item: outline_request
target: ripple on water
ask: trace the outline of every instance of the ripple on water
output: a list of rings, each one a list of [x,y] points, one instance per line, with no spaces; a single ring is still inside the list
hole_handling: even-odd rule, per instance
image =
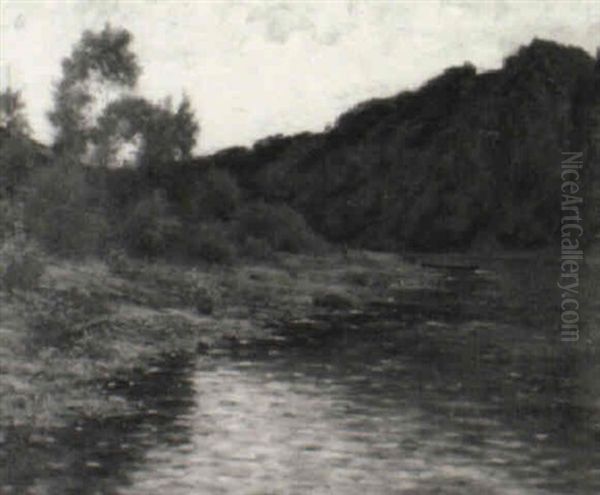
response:
[[[523,493],[515,481],[506,477],[503,468],[510,461],[506,455],[488,456],[487,462],[481,462],[490,446],[504,453],[520,448],[519,442],[507,435],[487,444],[466,439],[460,432],[431,424],[422,409],[396,401],[394,409],[390,400],[375,412],[347,395],[357,383],[353,374],[348,375],[348,380],[327,384],[326,393],[304,373],[296,373],[292,381],[280,380],[272,366],[238,367],[231,363],[232,369],[200,370],[195,374],[194,385],[198,395],[197,407],[185,417],[191,428],[190,448],[183,451],[168,449],[159,454],[148,455],[147,462],[133,477],[133,484],[122,493],[153,495],[168,487],[174,495],[194,493],[343,493],[348,495],[370,493],[427,493],[444,486],[452,493]],[[495,428],[501,432],[496,422],[473,419],[468,427]],[[197,430],[210,430],[212,435],[197,434]]]

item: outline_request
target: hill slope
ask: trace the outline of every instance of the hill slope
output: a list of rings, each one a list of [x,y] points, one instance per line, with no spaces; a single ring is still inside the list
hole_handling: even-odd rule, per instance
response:
[[[290,137],[276,136],[260,141],[251,149],[237,148],[225,150],[213,156],[196,160],[196,164],[215,163],[232,171],[248,197],[288,203],[305,215],[311,225],[331,240],[376,248],[410,247],[419,249],[462,248],[477,240],[513,247],[543,246],[551,242],[560,227],[560,164],[563,151],[583,151],[585,161],[582,193],[588,206],[592,205],[598,147],[592,140],[600,113],[600,71],[596,62],[585,51],[548,41],[536,40],[505,60],[501,70],[478,74],[472,65],[450,68],[415,91],[403,92],[391,98],[368,101],[341,115],[333,127],[321,134],[302,134]],[[593,214],[588,211],[586,232],[596,231]]]

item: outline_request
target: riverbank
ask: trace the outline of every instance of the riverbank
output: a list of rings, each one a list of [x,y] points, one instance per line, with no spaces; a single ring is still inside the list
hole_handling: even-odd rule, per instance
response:
[[[135,406],[108,392],[112,385],[136,369],[142,369],[159,356],[176,355],[181,352],[218,353],[233,346],[243,346],[254,339],[276,339],[275,330],[283,325],[305,330],[310,327],[309,315],[319,311],[359,311],[368,303],[388,301],[394,290],[422,287],[432,283],[436,275],[391,254],[353,252],[346,255],[334,254],[319,257],[282,255],[269,262],[197,267],[143,262],[122,257],[118,260],[78,262],[50,259],[37,288],[32,290],[0,293],[0,427],[15,426],[37,429],[61,426],[76,418],[122,416]]]
[[[29,291],[0,292],[0,429],[15,426],[33,430],[61,426],[75,419],[123,416],[136,407],[109,391],[136,370],[143,370],[159,357],[182,354],[217,354],[243,348],[259,340],[269,347],[285,346],[280,331],[284,327],[289,335],[318,336],[319,324],[310,318],[316,314],[327,314],[328,321],[335,321],[337,315],[353,313],[359,320],[368,306],[394,307],[396,311],[449,318],[459,310],[469,312],[468,305],[479,306],[466,293],[454,302],[434,290],[439,281],[460,274],[422,267],[422,260],[431,261],[431,255],[403,257],[393,254],[356,251],[316,256],[278,255],[270,261],[197,266],[145,262],[124,257],[106,261],[90,260],[78,262],[50,258],[37,287]],[[540,271],[546,278],[534,277],[531,270],[514,270],[517,275],[504,282],[493,257],[486,260],[480,257],[475,260],[484,279],[492,277],[497,288],[505,286],[508,293],[526,289],[530,292],[548,291],[547,299],[551,301],[556,291],[553,270]],[[590,309],[584,316],[590,330],[598,321],[598,286],[593,273],[584,279],[583,290]],[[511,308],[534,328],[544,329],[536,319],[548,312],[515,297],[522,308]],[[588,331],[577,347],[589,350],[597,334]],[[498,302],[498,308],[486,307],[486,311],[505,312],[500,295],[491,297],[487,304]],[[456,263],[470,264],[474,259],[458,255],[444,258]],[[552,329],[545,329],[544,339],[553,340]],[[527,258],[517,257],[515,261],[520,266]],[[592,262],[588,268],[597,271],[597,265]]]

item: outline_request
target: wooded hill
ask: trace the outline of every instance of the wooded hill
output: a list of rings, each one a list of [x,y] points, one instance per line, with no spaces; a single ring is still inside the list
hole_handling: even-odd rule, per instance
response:
[[[464,248],[475,242],[490,242],[509,247],[539,247],[554,240],[560,225],[562,152],[584,152],[581,193],[586,209],[585,218],[587,235],[597,231],[599,217],[596,210],[598,154],[600,121],[600,63],[580,48],[563,46],[551,41],[535,40],[505,60],[502,69],[478,74],[471,64],[450,68],[415,91],[405,91],[395,96],[364,102],[340,116],[331,128],[320,134],[305,133],[290,137],[276,136],[259,141],[251,149],[233,148],[194,161],[195,165],[213,164],[230,170],[248,197],[286,203],[303,214],[313,228],[331,240],[376,248],[394,249],[405,247],[424,249]]]

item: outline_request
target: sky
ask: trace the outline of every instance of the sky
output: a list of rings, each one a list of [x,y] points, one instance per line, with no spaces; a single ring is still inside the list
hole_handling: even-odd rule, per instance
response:
[[[101,30],[106,22],[129,29],[134,37],[132,48],[144,70],[136,90],[148,99],[159,100],[171,95],[176,105],[184,91],[190,97],[201,127],[197,151],[200,155],[233,145],[248,145],[268,135],[322,130],[344,111],[363,100],[391,95],[417,87],[449,66],[471,62],[481,71],[500,67],[505,57],[536,36],[582,47],[593,55],[600,44],[600,1],[480,1],[475,2],[343,0],[289,1],[68,0],[0,0],[0,86],[21,89],[35,137],[47,143],[52,139],[52,129],[45,116],[52,106],[52,87],[60,78],[60,61],[68,55],[84,29]]]

